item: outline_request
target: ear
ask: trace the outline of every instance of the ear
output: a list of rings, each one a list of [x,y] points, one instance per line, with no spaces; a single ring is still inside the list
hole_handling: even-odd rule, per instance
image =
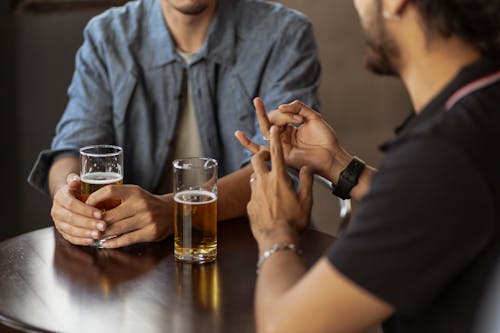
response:
[[[404,13],[411,1],[412,0],[383,0],[383,14],[385,18],[400,18]]]

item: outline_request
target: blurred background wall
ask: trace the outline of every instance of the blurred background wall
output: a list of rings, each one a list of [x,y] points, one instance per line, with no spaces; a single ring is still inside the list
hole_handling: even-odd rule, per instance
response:
[[[1,176],[2,188],[0,212],[0,240],[24,232],[51,225],[50,213],[50,199],[27,185],[26,178],[40,150],[49,147],[57,121],[64,110],[67,99],[66,91],[72,76],[75,52],[82,42],[82,31],[87,21],[98,12],[92,11],[56,13],[52,14],[27,14],[13,15],[8,12],[8,1],[0,1],[0,106],[2,127],[1,134]],[[409,103],[401,85],[396,79],[374,77],[365,71],[362,65],[363,41],[352,1],[312,0],[282,0],[284,4],[304,12],[312,20],[320,48],[323,71],[321,93],[323,115],[333,126],[345,147],[352,153],[377,166],[381,158],[376,148],[378,144],[390,136],[393,128],[405,115],[409,108]],[[317,186],[315,190],[314,219],[319,229],[334,233],[336,229],[337,204],[328,191]]]

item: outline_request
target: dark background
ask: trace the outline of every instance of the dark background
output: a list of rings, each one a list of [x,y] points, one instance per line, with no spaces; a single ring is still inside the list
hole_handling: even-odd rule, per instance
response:
[[[0,216],[0,240],[27,231],[51,225],[50,212],[50,200],[27,184],[26,179],[35,161],[40,150],[49,147],[56,124],[64,109],[67,100],[66,91],[72,76],[75,53],[82,41],[82,31],[87,21],[98,12],[93,11],[71,12],[48,14],[10,14],[8,1],[1,1],[0,16],[0,109],[2,117],[1,170],[2,186]]]
[[[74,66],[75,53],[82,41],[82,32],[86,23],[97,11],[82,11],[45,14],[10,14],[8,0],[0,1],[0,67],[1,157],[0,240],[21,233],[51,225],[49,198],[36,191],[25,182],[40,150],[49,148],[57,121],[64,110],[67,99],[66,90],[70,82]],[[322,100],[322,111],[326,119],[333,125],[345,148],[376,166],[382,157],[376,149],[376,145],[390,136],[393,126],[402,119],[409,108],[408,101],[400,82],[389,78],[378,78],[366,72],[362,65],[363,42],[357,18],[351,1],[313,0],[283,0],[282,2],[307,14],[313,22],[320,46],[323,74],[320,96]],[[338,212],[328,191],[316,186],[315,193],[314,217],[321,230],[335,232],[336,225],[331,220]]]

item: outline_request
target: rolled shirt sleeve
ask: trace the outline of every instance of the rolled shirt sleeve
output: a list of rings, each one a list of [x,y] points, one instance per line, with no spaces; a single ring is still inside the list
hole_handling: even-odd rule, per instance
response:
[[[57,126],[55,136],[49,149],[41,152],[28,178],[28,182],[37,189],[48,194],[48,172],[53,162],[63,156],[78,156],[78,151],[80,147],[90,144],[101,143],[113,143],[114,139],[111,108],[112,98],[110,91],[105,62],[98,42],[100,38],[101,30],[91,21],[84,31],[84,42],[76,56],[75,70],[71,84],[68,90],[69,101],[65,111]]]

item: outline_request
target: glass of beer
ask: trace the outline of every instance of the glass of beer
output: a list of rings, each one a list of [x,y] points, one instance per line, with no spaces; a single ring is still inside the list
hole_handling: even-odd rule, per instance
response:
[[[123,182],[123,151],[121,147],[110,145],[94,145],[84,147],[80,149],[80,171],[81,189],[80,200],[85,202],[92,193],[107,185],[121,185]],[[104,213],[109,210],[114,208],[121,204],[121,200],[117,199],[109,198],[97,204],[96,207],[100,209]],[[102,247],[106,240],[116,237],[117,236],[110,236],[95,242],[92,246]]]
[[[217,185],[218,165],[216,160],[209,158],[186,158],[173,161],[174,175],[173,183],[174,203],[174,252],[176,261],[191,263],[205,263],[215,261],[217,253]]]

